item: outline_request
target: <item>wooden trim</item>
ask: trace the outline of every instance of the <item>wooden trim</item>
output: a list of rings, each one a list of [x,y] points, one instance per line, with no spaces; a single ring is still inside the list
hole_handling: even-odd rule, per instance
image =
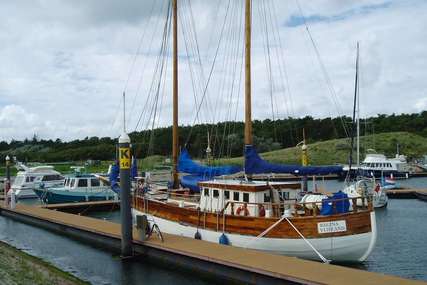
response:
[[[226,190],[232,190],[248,192],[259,192],[271,189],[271,188],[278,189],[300,189],[302,184],[298,183],[290,183],[262,185],[258,185],[254,184],[255,185],[245,184],[231,184],[223,183],[219,182],[219,183],[200,182],[198,183],[199,187],[205,187]]]
[[[208,212],[192,208],[182,208],[171,204],[153,200],[149,200],[149,206],[144,208],[145,199],[141,197],[136,197],[134,207],[137,210],[171,221],[192,226],[196,228],[199,222],[200,214],[203,214],[203,227],[215,231],[224,227],[226,232],[236,234],[257,236],[276,222],[279,218],[252,217],[248,217],[232,215],[227,215],[225,220],[222,213],[218,214],[220,218],[217,218],[217,213]],[[321,238],[342,236],[366,233],[371,232],[370,210],[362,210],[355,213],[351,212],[347,213],[328,216],[302,216],[288,218],[302,234],[307,238]],[[268,233],[265,237],[278,238],[299,239],[300,237],[287,221],[283,221]],[[317,223],[322,222],[337,221],[345,219],[347,231],[343,232],[330,233],[322,234],[318,233]],[[225,227],[222,223],[226,220]]]

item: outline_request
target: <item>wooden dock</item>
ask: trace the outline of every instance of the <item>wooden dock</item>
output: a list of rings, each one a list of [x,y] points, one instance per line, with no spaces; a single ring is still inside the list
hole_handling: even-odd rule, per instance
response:
[[[318,262],[304,260],[292,257],[274,255],[262,252],[217,244],[174,235],[164,234],[164,242],[154,237],[147,241],[141,241],[138,237],[138,232],[134,228],[134,250],[136,254],[143,254],[151,258],[173,263],[177,265],[213,274],[217,277],[239,282],[254,284],[348,284],[426,284],[425,282],[417,281],[355,269],[334,265],[323,264]],[[20,221],[42,227],[79,239],[103,245],[111,250],[115,249],[116,251],[120,249],[120,235],[121,229],[119,224],[107,221],[31,206],[18,204],[16,208],[12,210],[0,207],[0,214]]]
[[[44,204],[39,206],[39,207],[51,210],[55,210],[70,213],[79,213],[81,214],[96,211],[112,211],[120,209],[120,200],[107,200],[105,201],[99,201],[85,202],[71,203],[49,204]]]
[[[401,188],[403,189],[391,189],[386,191],[387,196],[392,199],[417,199],[416,192],[422,193],[426,193],[427,195],[427,189],[406,188],[405,188]]]

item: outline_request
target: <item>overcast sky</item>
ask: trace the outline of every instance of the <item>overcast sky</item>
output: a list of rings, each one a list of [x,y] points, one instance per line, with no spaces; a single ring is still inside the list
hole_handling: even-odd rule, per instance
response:
[[[118,136],[121,128],[121,94],[125,89],[127,96],[127,129],[131,131],[154,126],[166,126],[171,124],[171,55],[159,57],[169,1],[145,0],[116,1],[112,0],[1,0],[0,5],[0,140],[31,138],[35,134],[41,138],[60,138],[64,140],[94,136]],[[354,85],[356,42],[360,41],[360,100],[362,117],[384,113],[409,113],[427,110],[427,0],[385,0],[318,0],[314,1],[300,0],[300,11],[295,0],[253,0],[252,67],[253,119],[309,116],[322,117],[351,114]],[[243,118],[241,49],[243,40],[243,0],[190,0],[179,0],[180,123],[187,125],[196,122],[212,122]],[[154,72],[158,58],[165,73],[160,84]],[[301,11],[305,17],[317,50],[313,46],[305,26]],[[216,53],[216,59],[208,86],[207,81]],[[160,85],[158,100],[152,99]],[[200,55],[195,52],[196,38]],[[196,111],[202,101],[198,118]],[[203,90],[207,86],[205,97]]]

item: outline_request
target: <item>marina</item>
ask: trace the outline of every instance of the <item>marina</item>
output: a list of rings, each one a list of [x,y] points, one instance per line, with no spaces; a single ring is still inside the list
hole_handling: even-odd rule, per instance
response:
[[[236,282],[260,282],[265,283],[286,282],[302,284],[315,283],[341,284],[345,282],[349,284],[364,284],[372,282],[376,284],[408,284],[412,281],[387,276],[368,273],[362,274],[357,270],[334,266],[326,265],[275,255],[262,257],[262,253],[256,251],[240,250],[235,248],[164,234],[164,243],[156,238],[143,241],[134,240],[135,251],[154,258],[159,258],[159,255],[170,262],[180,255],[197,259],[198,263],[183,260],[180,262],[199,270],[206,267],[205,261],[222,266],[229,267],[234,270],[226,270],[210,265],[208,271],[223,279],[236,278]],[[20,221],[52,230],[75,238],[93,243],[119,252],[120,229],[119,225],[109,222],[38,208],[30,206],[18,205],[14,211],[1,207],[1,215]],[[261,260],[271,260],[275,262],[266,264]],[[173,254],[168,258],[163,251]],[[134,236],[138,237],[138,232],[134,228]],[[307,273],[311,271],[313,275]],[[222,276],[225,272],[229,273]],[[161,255],[158,251],[162,251]]]
[[[2,15],[7,23],[23,23],[39,37],[26,37],[18,24],[11,39],[5,24],[7,44],[0,52],[7,68],[0,75],[0,264],[1,284],[282,284],[427,284],[427,101],[421,96],[424,70],[407,65],[427,56],[424,48],[410,49],[427,42],[408,27],[402,31],[397,19],[424,27],[427,8],[426,3],[379,4],[372,1],[338,4],[268,0],[258,1],[148,0],[116,3],[74,3],[72,8],[60,1],[54,5],[44,2],[7,4],[12,13]],[[390,54],[390,38],[404,37]]]
[[[427,280],[424,268],[426,252],[421,249],[415,253],[409,249],[415,247],[421,248],[426,228],[420,227],[414,231],[414,227],[426,218],[427,212],[422,202],[415,199],[392,199],[387,208],[376,210],[377,218],[378,238],[377,245],[370,256],[362,265],[343,265],[358,269],[395,275],[407,278],[422,280]],[[113,201],[89,202],[73,204],[55,204],[47,206],[53,210],[45,210],[36,216],[44,217],[51,221],[57,219],[67,225],[78,223],[77,227],[91,228],[90,224],[96,225],[92,230],[99,232],[105,231],[102,224],[109,221],[106,225],[110,229],[115,228],[117,236],[120,227],[115,223],[120,221],[120,212],[111,208]],[[123,283],[111,275],[104,275],[104,271],[93,264],[87,266],[87,262],[77,263],[58,252],[53,255],[49,255],[48,260],[58,260],[53,264],[58,264],[61,268],[96,284],[107,278],[114,284],[134,284],[132,280],[144,272],[143,268],[150,268],[159,274],[159,281],[171,275],[178,279],[177,284],[188,282],[187,275],[178,274],[176,264],[165,263],[175,268],[172,272],[165,273],[164,268],[170,268],[163,262],[158,263],[151,259],[154,264],[150,265],[140,263],[145,257],[136,257],[136,260],[127,262],[129,268],[125,271],[129,276],[121,276]],[[115,245],[102,246],[103,242],[99,243],[91,238],[89,242],[80,234],[74,236],[67,230],[66,236],[57,233],[66,230],[63,226],[53,230],[53,234],[42,230],[39,234],[45,239],[52,240],[60,239],[63,244],[71,243],[75,244],[71,248],[77,248],[86,244],[84,252],[92,252],[90,256],[103,255],[105,260],[112,258],[102,251],[120,253],[120,244],[116,241]],[[5,230],[0,236],[0,240],[7,241],[13,245],[23,247],[39,256],[43,257],[44,253],[40,251],[39,245],[32,244],[32,234],[29,239],[22,240],[16,236],[12,239],[7,238],[10,234],[8,228],[4,228],[4,222],[6,218],[2,213],[0,217],[0,229]],[[23,199],[22,210],[30,215],[35,215],[40,207],[40,202]],[[201,270],[198,274],[199,284],[211,284],[219,275],[211,275]],[[406,186],[418,187],[424,183],[424,178],[408,180]],[[98,219],[86,225],[79,218],[86,219],[82,215],[87,215]],[[58,216],[62,210],[75,213],[81,213],[81,215],[70,215],[64,217]],[[336,181],[327,181],[330,190],[341,185]],[[121,272],[124,268],[112,260],[110,265]],[[397,242],[401,245],[399,250],[392,250]],[[100,245],[102,249],[88,249],[92,246]],[[399,259],[399,262],[389,264],[390,259]],[[25,226],[17,224],[15,231]],[[31,232],[39,232],[32,225]],[[95,210],[100,203],[104,203],[104,206]],[[408,231],[412,231],[413,235],[404,235]],[[87,207],[93,207],[91,211],[86,211]],[[162,284],[158,282],[153,279],[154,284]],[[64,238],[72,240],[63,242]],[[168,235],[163,233],[165,240]],[[291,258],[292,262],[299,259]],[[139,237],[136,232],[133,237]],[[377,282],[381,282],[370,275]],[[77,245],[73,240],[77,239]],[[89,269],[90,275],[86,275]],[[34,225],[34,221],[29,223]]]

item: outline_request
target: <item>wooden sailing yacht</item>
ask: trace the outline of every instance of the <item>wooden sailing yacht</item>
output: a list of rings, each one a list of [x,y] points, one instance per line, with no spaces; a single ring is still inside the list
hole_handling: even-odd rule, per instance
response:
[[[252,181],[250,175],[258,164],[269,165],[258,157],[252,146],[251,102],[251,0],[245,0],[245,134],[246,154],[245,171],[249,179],[245,180],[227,180],[215,179],[199,182],[200,194],[193,195],[178,191],[159,192],[154,190],[142,191],[136,190],[133,199],[133,215],[147,215],[149,221],[156,223],[163,232],[241,247],[329,262],[363,262],[371,252],[376,242],[376,231],[375,216],[369,196],[350,199],[343,195],[308,203],[298,203],[298,195],[299,183]],[[178,121],[177,26],[177,0],[172,0],[173,16],[173,111],[173,188],[178,189]]]

